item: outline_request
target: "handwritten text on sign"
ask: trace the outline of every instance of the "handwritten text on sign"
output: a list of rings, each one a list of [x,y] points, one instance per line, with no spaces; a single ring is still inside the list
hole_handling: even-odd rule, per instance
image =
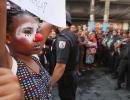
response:
[[[16,4],[22,8],[27,10],[37,16],[43,20],[44,20],[48,22],[57,26],[64,27],[66,26],[66,20],[65,5],[65,0],[9,0]]]
[[[41,0],[30,0],[31,3],[32,1],[33,5],[34,3],[36,7],[40,9],[38,10],[42,9],[43,14],[45,10],[45,9],[47,6],[47,1]]]

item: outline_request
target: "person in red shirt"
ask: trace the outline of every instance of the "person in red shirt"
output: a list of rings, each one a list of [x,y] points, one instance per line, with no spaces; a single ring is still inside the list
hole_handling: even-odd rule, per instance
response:
[[[97,45],[97,39],[95,38],[95,34],[93,33],[89,33],[88,38],[87,36],[86,48],[87,46],[86,55],[86,61],[85,59],[86,65],[89,65],[88,68],[88,69],[91,68],[91,66],[90,68],[91,64],[95,63],[94,62],[94,57],[96,53]]]

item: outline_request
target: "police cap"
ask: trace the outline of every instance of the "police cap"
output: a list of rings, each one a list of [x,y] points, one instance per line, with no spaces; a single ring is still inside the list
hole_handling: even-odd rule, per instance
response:
[[[70,14],[67,10],[66,13],[66,23],[70,26],[72,23],[72,19]]]

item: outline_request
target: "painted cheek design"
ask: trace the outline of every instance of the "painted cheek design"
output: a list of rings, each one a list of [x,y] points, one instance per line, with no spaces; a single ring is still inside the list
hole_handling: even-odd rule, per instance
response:
[[[30,43],[29,42],[26,38],[23,38],[19,39],[20,44],[24,44],[23,45]]]

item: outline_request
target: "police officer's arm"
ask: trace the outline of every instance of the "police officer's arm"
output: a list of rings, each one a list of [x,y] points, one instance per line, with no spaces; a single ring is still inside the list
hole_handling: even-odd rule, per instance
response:
[[[52,87],[55,86],[56,82],[61,78],[64,73],[66,66],[67,62],[68,62],[70,50],[70,46],[69,42],[63,39],[59,39],[58,41],[57,39],[56,50],[56,62],[57,62],[52,76],[51,85]]]
[[[54,87],[57,82],[62,76],[65,70],[66,64],[63,64],[57,63],[54,70],[51,82],[51,87]]]
[[[115,49],[118,48],[120,48],[121,44],[120,40],[119,42],[118,40],[114,45]]]
[[[42,45],[43,44],[44,44],[49,35],[49,32],[50,34],[53,27],[53,25],[46,22],[43,22],[41,25],[40,32],[42,33],[43,37]]]

